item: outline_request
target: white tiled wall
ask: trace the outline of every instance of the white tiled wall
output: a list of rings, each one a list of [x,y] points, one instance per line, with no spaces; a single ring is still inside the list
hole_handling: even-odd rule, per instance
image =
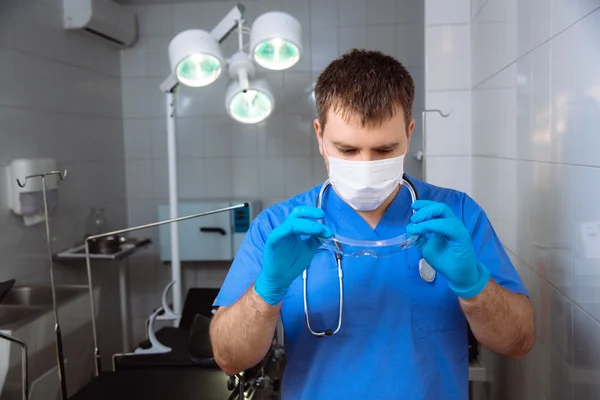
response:
[[[426,93],[425,108],[429,110],[437,110],[450,116],[444,117],[437,112],[427,112],[426,117],[426,146],[425,153],[426,164],[425,179],[432,184],[448,187],[469,193],[471,192],[471,51],[469,2],[466,0],[425,0]]]
[[[600,399],[600,357],[600,298],[599,294],[600,246],[600,137],[599,131],[600,77],[600,1],[534,0],[488,0],[471,2],[472,112],[473,195],[485,208],[529,289],[536,308],[537,337],[535,347],[531,354],[519,361],[508,361],[484,352],[484,362],[489,369],[493,396],[481,399]]]
[[[83,221],[90,206],[108,206],[110,219],[117,225],[124,222],[124,153],[122,141],[120,64],[118,50],[62,29],[62,1],[6,0],[0,4],[0,162],[3,184],[0,188],[0,193],[6,193],[9,182],[5,182],[4,169],[14,158],[51,157],[57,160],[60,168],[68,169],[68,179],[61,184],[59,206],[52,221],[55,247],[70,246],[83,235]],[[27,228],[9,212],[4,196],[2,198],[0,248],[0,280],[11,278],[24,279],[46,279],[45,243],[43,225]],[[19,233],[19,239],[7,234],[7,230]]]
[[[277,99],[274,114],[262,124],[247,126],[237,123],[225,114],[224,91],[228,80],[222,78],[209,87],[197,89],[181,87],[178,96],[177,132],[180,196],[185,199],[224,197],[258,198],[267,206],[306,190],[324,180],[326,172],[318,150],[313,128],[314,106],[309,100],[312,85],[321,71],[332,59],[353,47],[364,47],[381,50],[399,58],[411,72],[418,88],[414,113],[420,133],[420,116],[424,103],[424,45],[423,32],[424,10],[422,2],[410,0],[261,0],[245,2],[247,19],[250,25],[255,17],[266,11],[279,10],[288,12],[298,19],[303,28],[304,54],[299,63],[287,72],[264,72]],[[168,200],[164,96],[157,87],[169,72],[167,46],[174,34],[189,28],[211,29],[234,5],[233,1],[203,2],[162,2],[156,5],[146,1],[127,1],[140,17],[141,37],[138,45],[122,52],[121,62],[127,183],[128,213],[130,225],[156,221],[156,205]],[[156,256],[150,255],[132,267],[132,289],[135,294],[150,286],[149,293],[158,294],[169,276],[168,267],[155,264]],[[185,264],[187,284],[204,287],[219,286],[227,271],[227,265],[216,267]],[[139,324],[158,303],[156,297],[135,296],[134,312]],[[420,165],[411,155],[406,171],[420,177]],[[227,55],[233,54],[237,45],[235,38],[228,38],[223,45]],[[421,148],[420,135],[415,135],[411,149],[414,153]]]
[[[59,189],[59,204],[51,219],[54,250],[60,250],[83,240],[84,221],[90,207],[105,206],[111,223],[120,227],[126,222],[125,179],[119,50],[75,33],[62,30],[62,0],[2,0],[0,4],[0,281],[15,277],[17,284],[36,283],[49,283],[49,276],[44,224],[27,227],[9,211],[6,196],[8,185],[17,185],[6,181],[5,169],[14,158],[50,157],[56,159],[59,167],[68,169],[68,176]],[[118,315],[114,313],[106,319],[104,304],[111,308],[118,304],[109,274],[117,269],[95,270],[96,283],[102,283],[102,292],[115,302],[102,303],[101,326],[110,329],[119,329],[112,324]],[[57,283],[87,282],[83,273],[85,262],[57,265]],[[116,349],[111,346],[111,337],[102,336],[107,346],[107,354]]]

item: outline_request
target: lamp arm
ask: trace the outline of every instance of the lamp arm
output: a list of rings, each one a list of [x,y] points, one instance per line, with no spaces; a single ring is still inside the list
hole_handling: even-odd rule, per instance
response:
[[[179,83],[175,75],[176,74],[171,73],[160,85],[160,90],[164,93],[173,93],[178,85]]]
[[[211,32],[211,34],[220,44],[228,37],[228,35],[238,27],[238,22],[243,18],[243,14],[245,11],[245,6],[241,4],[237,4],[237,5],[233,7],[223,19],[215,26]]]

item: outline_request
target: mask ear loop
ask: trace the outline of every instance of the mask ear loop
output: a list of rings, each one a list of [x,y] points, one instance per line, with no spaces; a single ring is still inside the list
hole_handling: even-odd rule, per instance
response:
[[[326,157],[329,158],[329,157],[325,143],[323,136],[322,135],[321,143],[323,147],[324,152]]]

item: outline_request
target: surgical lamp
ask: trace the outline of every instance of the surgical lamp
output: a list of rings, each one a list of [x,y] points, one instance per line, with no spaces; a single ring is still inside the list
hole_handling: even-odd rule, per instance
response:
[[[170,218],[174,219],[178,217],[177,161],[175,128],[176,106],[175,92],[179,84],[192,87],[206,87],[224,75],[231,79],[225,94],[225,108],[228,115],[240,123],[249,124],[259,123],[271,115],[274,108],[274,97],[267,82],[258,76],[258,67],[273,70],[284,70],[290,68],[299,61],[302,51],[302,27],[295,18],[283,12],[268,12],[259,16],[249,28],[245,26],[244,13],[245,7],[239,3],[229,11],[225,16],[210,32],[198,29],[184,31],[176,35],[169,44],[168,51],[171,73],[159,87],[166,95],[168,169]],[[181,315],[182,305],[181,269],[179,251],[179,241],[177,224],[170,225],[171,246],[171,270],[173,285],[173,309],[176,315]],[[238,51],[227,59],[222,54],[221,43],[233,32],[237,32]],[[244,35],[250,35],[250,43],[244,43]]]
[[[224,61],[219,43],[210,33],[202,30],[187,30],[177,35],[171,42],[168,49],[171,68],[178,81],[188,86],[195,87],[200,87],[208,85],[217,80],[221,74]]]
[[[255,74],[255,68],[253,63],[249,56],[241,50],[231,57],[229,71],[232,81],[229,85],[226,91],[225,102],[225,106],[228,113],[232,118],[242,123],[251,124],[260,122],[268,117],[273,110],[274,104],[274,99],[271,93],[267,82],[263,79],[251,79]]]
[[[243,14],[245,9],[243,5],[237,4],[211,32],[197,29],[183,31],[173,38],[168,49],[171,69],[170,86],[174,87],[177,82],[192,87],[204,87],[214,82],[223,74],[223,70],[228,66],[231,81],[226,92],[225,105],[227,112],[233,119],[243,123],[257,123],[263,121],[272,113],[274,106],[274,98],[266,82],[258,77],[255,64],[269,70],[284,70],[293,66],[299,61],[302,50],[302,28],[298,21],[290,15],[279,11],[264,13],[255,20],[250,30],[244,26]],[[226,60],[223,56],[220,45],[232,31],[238,31],[238,51]],[[244,34],[250,34],[250,43],[244,44]],[[249,52],[245,51],[249,45]]]
[[[253,24],[250,39],[251,53],[254,59],[257,63],[265,68],[273,70],[282,70],[290,68],[299,61],[301,52],[301,40],[302,32],[301,27],[297,20],[289,15],[282,12],[269,12],[258,17]]]
[[[226,97],[226,106],[228,114],[233,118],[242,123],[251,124],[263,121],[272,113],[274,106],[274,99],[265,80],[261,79],[252,81],[247,89],[242,89],[239,83],[234,81],[228,86]]]

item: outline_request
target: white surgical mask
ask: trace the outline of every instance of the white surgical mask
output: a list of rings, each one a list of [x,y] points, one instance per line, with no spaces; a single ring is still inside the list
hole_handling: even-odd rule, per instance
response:
[[[349,205],[354,209],[362,211],[373,210],[379,207],[392,193],[400,183],[402,179],[405,153],[398,157],[372,161],[357,161],[334,158],[328,155],[325,148],[325,153],[329,161],[329,180],[336,191],[343,199]]]

